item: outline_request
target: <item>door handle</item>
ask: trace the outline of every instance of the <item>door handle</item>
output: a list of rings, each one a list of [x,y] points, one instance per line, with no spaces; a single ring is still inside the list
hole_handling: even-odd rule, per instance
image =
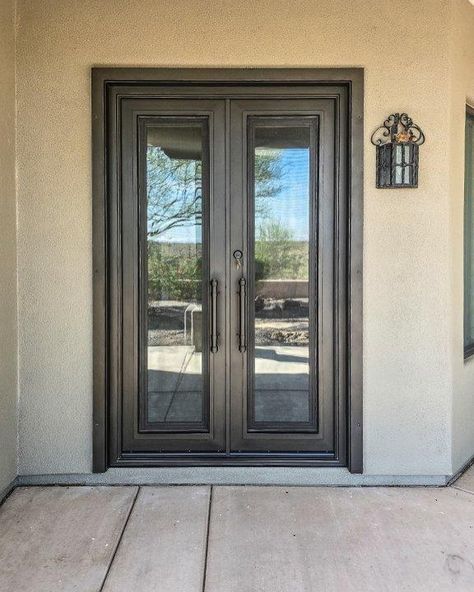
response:
[[[218,282],[216,279],[212,279],[210,283],[211,287],[211,344],[210,351],[215,354],[218,350],[217,335],[217,306],[218,286]]]
[[[245,319],[246,293],[246,281],[244,277],[241,277],[239,281],[239,287],[240,309],[240,321],[239,344],[239,351],[243,354],[246,350]]]

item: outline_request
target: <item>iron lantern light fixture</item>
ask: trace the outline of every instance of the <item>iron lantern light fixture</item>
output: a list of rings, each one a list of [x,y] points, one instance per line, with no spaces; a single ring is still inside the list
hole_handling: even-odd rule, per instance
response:
[[[371,137],[371,141],[376,147],[376,188],[417,188],[418,182],[419,146],[424,143],[425,139],[424,133],[418,125],[414,124],[411,118],[405,113],[396,113],[390,115],[380,127],[375,130]]]

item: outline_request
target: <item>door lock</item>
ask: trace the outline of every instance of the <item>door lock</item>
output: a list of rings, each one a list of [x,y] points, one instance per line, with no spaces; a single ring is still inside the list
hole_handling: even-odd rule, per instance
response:
[[[233,252],[233,256],[235,260],[237,268],[240,269],[242,266],[242,262],[243,254],[241,250],[236,250]]]

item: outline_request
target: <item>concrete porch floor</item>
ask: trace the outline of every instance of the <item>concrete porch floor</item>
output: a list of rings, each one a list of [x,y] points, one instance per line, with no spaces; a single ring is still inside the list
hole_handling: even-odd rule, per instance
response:
[[[0,592],[106,591],[111,592],[298,592],[441,591],[474,589],[474,471],[474,466],[450,488],[344,488],[322,487],[174,486],[21,487],[16,489],[0,508]]]

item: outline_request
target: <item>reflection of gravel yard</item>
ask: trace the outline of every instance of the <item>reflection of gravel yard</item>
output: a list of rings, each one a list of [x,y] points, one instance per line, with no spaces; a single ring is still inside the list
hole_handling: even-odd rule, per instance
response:
[[[184,343],[183,330],[168,330],[150,329],[148,332],[148,346],[166,346],[183,345]]]
[[[255,329],[256,345],[278,345],[282,344],[304,346],[309,344],[308,331],[308,319],[266,319],[256,318],[255,323]]]
[[[275,319],[256,319],[255,329],[256,345],[297,345],[301,346],[308,345],[308,321],[304,319],[279,320]],[[148,332],[148,346],[170,345],[183,345],[183,330],[161,329],[150,329]]]
[[[308,299],[284,299],[257,298],[256,305],[255,333],[256,345],[269,346],[287,345],[292,346],[308,346]],[[148,346],[164,346],[185,345],[184,334],[184,317],[188,302],[172,301],[151,301],[148,307]]]
[[[290,298],[286,299],[268,298],[257,296],[255,303],[256,316],[255,321],[255,331],[256,345],[267,346],[289,345],[296,346],[309,346],[308,319],[308,298]]]
[[[262,346],[277,345],[289,345],[308,346],[308,320],[291,319],[291,323],[287,320],[265,319],[256,319],[255,331],[256,341],[256,345]],[[183,330],[159,329],[150,329],[148,333],[148,346],[164,346],[183,345]]]
[[[184,345],[184,313],[189,303],[180,301],[168,301],[149,301],[148,306],[148,346],[159,346]]]

